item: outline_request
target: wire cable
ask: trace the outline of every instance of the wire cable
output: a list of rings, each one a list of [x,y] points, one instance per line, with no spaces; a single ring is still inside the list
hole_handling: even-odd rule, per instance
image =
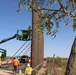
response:
[[[15,56],[17,52],[21,50],[21,48],[28,42],[26,41],[17,51],[12,57],[13,57]],[[11,58],[8,62],[7,60],[7,63],[11,60]],[[13,59],[14,58],[12,58],[12,59]]]
[[[21,51],[18,55],[18,56],[29,46],[31,42]]]
[[[30,47],[22,54],[24,55],[30,48]]]
[[[13,56],[15,56],[16,55],[18,51],[20,51],[23,46],[28,42],[26,41],[17,51]]]

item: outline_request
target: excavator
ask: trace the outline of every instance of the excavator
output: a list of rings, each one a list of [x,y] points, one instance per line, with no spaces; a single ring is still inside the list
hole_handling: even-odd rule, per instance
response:
[[[32,33],[32,30],[27,31],[29,30],[17,30],[17,32],[14,36],[1,40],[0,43],[1,44],[8,41],[13,39],[16,38],[17,40],[24,41],[28,41],[32,40],[32,35],[31,37]],[[0,53],[2,53],[2,56],[3,58],[6,57],[6,50],[1,48],[0,49]]]

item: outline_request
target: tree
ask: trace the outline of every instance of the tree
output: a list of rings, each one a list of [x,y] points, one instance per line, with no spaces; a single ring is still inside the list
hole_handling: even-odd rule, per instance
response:
[[[37,8],[35,8],[32,4],[32,0],[20,0],[19,5],[18,4],[19,9],[17,11],[18,13],[21,9],[23,5],[24,6],[25,5],[28,10],[31,11],[33,10],[38,13],[38,15],[40,19],[37,21],[42,25],[36,30],[41,30],[42,32],[46,31],[46,34],[49,35],[54,36],[55,37],[57,32],[58,32],[61,25],[60,24],[62,21],[63,25],[67,26],[71,25],[73,27],[73,31],[75,31],[76,29],[76,0],[36,0],[36,2]]]
[[[37,13],[38,13],[38,16],[39,18],[36,24],[38,24],[39,22],[40,26],[36,28],[38,29],[37,30],[41,32],[42,35],[42,32],[46,31],[46,34],[49,35],[56,37],[56,33],[57,33],[61,25],[60,26],[61,21],[65,26],[69,26],[71,23],[72,28],[73,26],[73,31],[75,31],[76,29],[76,0],[20,0],[19,5],[19,9],[16,11],[19,12],[21,10],[22,6],[26,5],[26,7],[29,11],[33,11],[32,10]],[[72,75],[71,72],[73,68],[71,67],[71,71],[69,72],[68,66],[67,69],[65,75]],[[36,5],[37,7],[34,6],[32,1],[36,1]],[[69,68],[71,65],[69,65],[70,64],[68,61],[68,64]],[[72,55],[71,58],[74,58]],[[73,63],[72,61],[71,63]]]

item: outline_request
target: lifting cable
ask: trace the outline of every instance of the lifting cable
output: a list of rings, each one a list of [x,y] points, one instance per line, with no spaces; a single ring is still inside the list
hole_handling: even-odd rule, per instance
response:
[[[29,52],[29,55],[31,51],[29,49],[28,52],[26,54],[27,56]]]
[[[23,54],[23,55],[27,53],[26,52],[31,48],[29,47]]]
[[[20,52],[20,49],[28,42],[26,41],[18,50],[13,56],[14,57],[19,50]]]
[[[30,46],[31,41],[22,51],[17,55],[19,56],[28,46],[29,44]]]
[[[18,51],[20,51],[20,49],[28,42],[26,41],[18,50],[12,57],[13,57],[15,56]],[[8,64],[9,61],[11,60],[7,61]],[[13,59],[14,58],[12,58],[12,59]]]
[[[27,54],[27,53],[32,51],[29,50],[25,53]]]
[[[27,55],[29,56],[31,52],[32,51],[28,51]]]

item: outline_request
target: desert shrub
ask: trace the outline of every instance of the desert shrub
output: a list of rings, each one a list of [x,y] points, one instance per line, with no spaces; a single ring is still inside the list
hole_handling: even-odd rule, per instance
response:
[[[51,58],[49,57],[46,58],[47,63],[51,63]]]
[[[58,57],[54,59],[54,63],[57,67],[61,67],[62,66],[62,62],[60,57]]]

